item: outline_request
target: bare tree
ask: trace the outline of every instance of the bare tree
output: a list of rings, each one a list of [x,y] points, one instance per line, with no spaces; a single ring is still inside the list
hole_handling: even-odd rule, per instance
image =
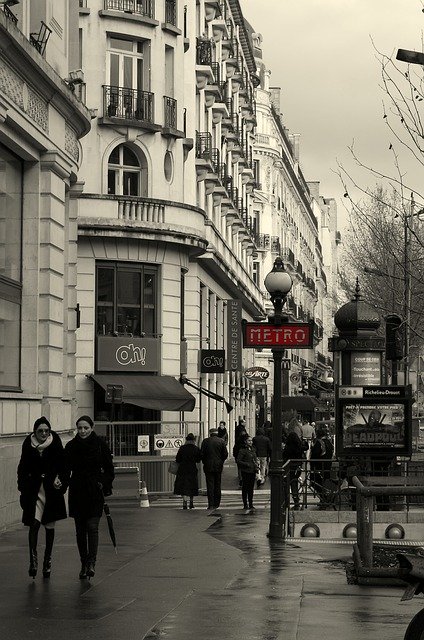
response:
[[[350,149],[353,158],[359,167],[367,170],[376,180],[375,188],[363,188],[343,166],[339,165],[339,176],[344,186],[346,202],[350,205],[350,226],[344,241],[345,265],[340,274],[341,285],[349,295],[355,285],[356,275],[360,275],[361,290],[365,298],[379,309],[382,315],[389,313],[398,313],[409,325],[409,333],[415,345],[419,346],[424,343],[423,317],[424,313],[424,201],[422,193],[407,181],[406,171],[402,171],[402,162],[406,157],[418,167],[424,167],[424,88],[421,68],[418,73],[412,66],[394,62],[393,58],[378,51],[374,44],[374,49],[381,68],[381,86],[383,93],[383,117],[389,133],[388,149],[393,158],[393,171],[391,175],[365,163],[357,156],[353,143]],[[350,193],[360,193],[360,199],[355,199]]]

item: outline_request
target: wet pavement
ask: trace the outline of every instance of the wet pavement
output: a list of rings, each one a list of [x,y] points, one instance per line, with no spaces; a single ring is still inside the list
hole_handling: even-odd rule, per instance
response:
[[[117,555],[108,539],[106,521],[101,522],[100,544],[96,575],[90,582],[78,580],[79,565],[71,519],[57,523],[52,575],[49,581],[40,576],[33,580],[27,576],[27,529],[20,525],[0,534],[0,617],[3,637],[14,640],[32,637],[47,640],[117,639],[136,640],[160,638],[172,640],[304,640],[308,639],[345,640],[398,640],[403,638],[409,620],[424,604],[423,596],[404,603],[399,602],[403,590],[398,587],[368,587],[347,584],[344,564],[351,560],[351,545],[328,543],[321,540],[298,543],[277,543],[268,541],[269,507],[258,508],[254,514],[244,514],[241,509],[221,509],[212,515],[205,509],[183,511],[179,507],[145,508],[117,501],[111,506],[118,542]],[[39,554],[44,547],[42,530]]]

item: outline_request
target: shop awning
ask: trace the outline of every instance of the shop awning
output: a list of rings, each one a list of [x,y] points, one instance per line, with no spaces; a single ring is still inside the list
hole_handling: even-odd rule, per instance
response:
[[[311,396],[305,395],[300,395],[296,396],[282,396],[282,412],[286,411],[293,410],[301,412],[302,411],[313,411],[319,404],[315,398]]]
[[[139,406],[148,409],[163,411],[192,411],[195,406],[195,397],[190,393],[172,376],[123,375],[107,374],[93,374],[90,377],[105,390],[109,384],[123,385],[123,402]]]

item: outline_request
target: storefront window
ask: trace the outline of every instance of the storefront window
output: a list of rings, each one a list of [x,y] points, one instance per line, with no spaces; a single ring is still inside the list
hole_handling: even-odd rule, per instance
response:
[[[96,307],[97,321],[97,335],[116,335],[151,336],[155,334],[157,329],[157,269],[144,265],[132,265],[115,263],[97,264],[97,303]]]

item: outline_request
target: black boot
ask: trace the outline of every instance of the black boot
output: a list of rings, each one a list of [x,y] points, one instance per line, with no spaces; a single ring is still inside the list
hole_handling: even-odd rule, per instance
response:
[[[94,577],[95,573],[95,562],[91,561],[89,561],[87,562],[86,571],[86,577],[89,578]]]
[[[37,574],[38,565],[37,548],[38,536],[38,532],[40,527],[40,523],[36,519],[29,529],[29,537],[28,539],[29,543],[30,563],[28,573],[30,577],[35,578]]]
[[[79,578],[82,579],[88,578],[87,577],[87,565],[86,561],[82,561],[81,564],[81,569],[79,574]]]
[[[30,577],[35,578],[37,574],[38,566],[38,562],[37,551],[35,550],[30,550],[30,563],[28,573]]]
[[[51,570],[51,558],[55,534],[55,530],[51,528],[46,529],[46,544],[43,565],[43,578],[50,578]]]

